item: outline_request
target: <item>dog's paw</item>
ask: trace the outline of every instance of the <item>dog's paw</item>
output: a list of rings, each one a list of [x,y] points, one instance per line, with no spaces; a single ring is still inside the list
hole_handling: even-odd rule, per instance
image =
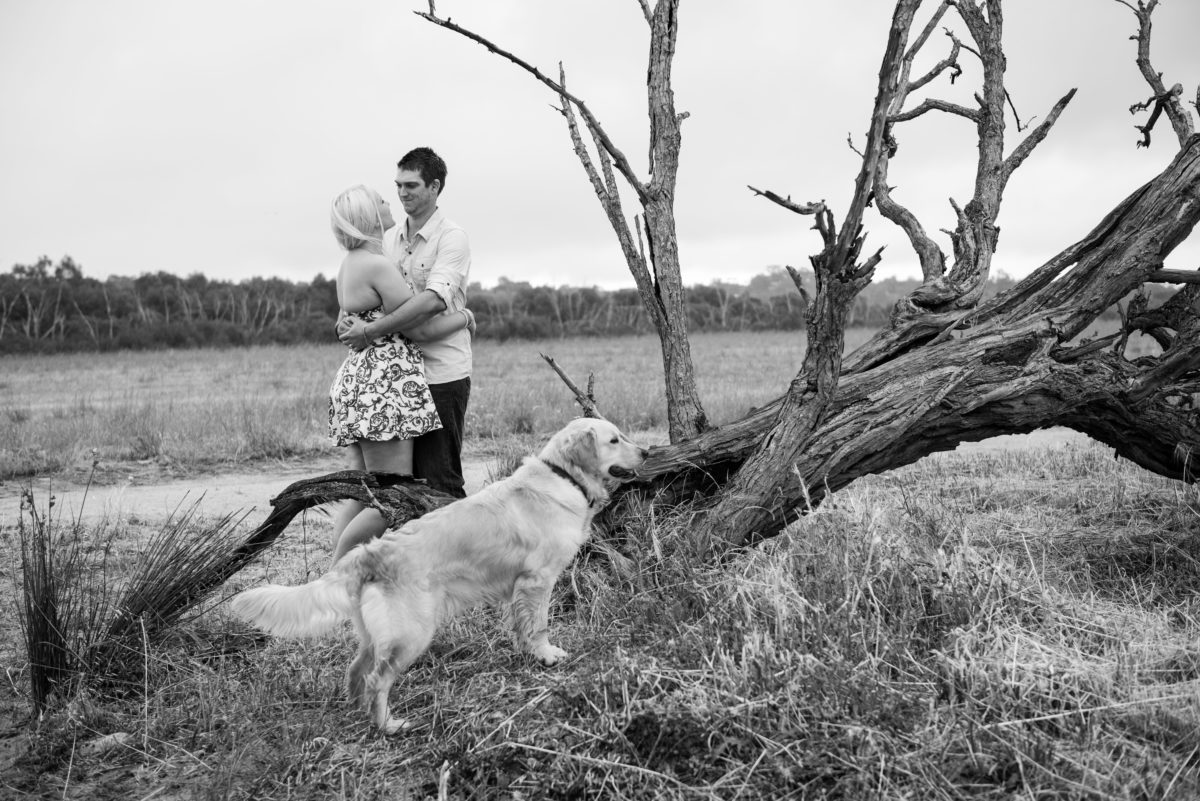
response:
[[[545,666],[551,666],[556,664],[569,655],[566,651],[554,645],[546,644],[536,649],[533,654],[535,658]]]
[[[394,735],[411,728],[412,724],[404,718],[390,717],[382,728],[384,734],[390,736]]]

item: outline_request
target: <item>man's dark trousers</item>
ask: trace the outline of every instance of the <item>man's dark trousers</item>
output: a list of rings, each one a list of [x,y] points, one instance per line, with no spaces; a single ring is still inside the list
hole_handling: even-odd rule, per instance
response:
[[[469,377],[446,383],[429,385],[434,404],[441,420],[442,428],[418,437],[414,442],[413,468],[415,477],[427,480],[430,486],[458,498],[466,497],[461,460],[461,455],[466,411],[470,395],[471,381]]]

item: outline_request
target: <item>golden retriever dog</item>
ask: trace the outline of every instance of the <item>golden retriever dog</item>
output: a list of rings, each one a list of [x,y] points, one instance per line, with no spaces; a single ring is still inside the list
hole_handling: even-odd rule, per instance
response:
[[[300,587],[269,585],[241,592],[231,601],[234,614],[282,637],[314,636],[349,618],[359,638],[359,649],[346,674],[350,699],[361,699],[375,725],[390,735],[406,727],[405,721],[391,716],[387,699],[393,682],[428,648],[438,627],[462,611],[480,604],[504,605],[515,644],[547,666],[557,663],[568,654],[548,640],[548,614],[552,587],[588,537],[593,514],[608,500],[612,482],[631,478],[648,453],[606,420],[579,418],[554,435],[536,458],[528,457],[512,475],[350,551],[321,578]]]

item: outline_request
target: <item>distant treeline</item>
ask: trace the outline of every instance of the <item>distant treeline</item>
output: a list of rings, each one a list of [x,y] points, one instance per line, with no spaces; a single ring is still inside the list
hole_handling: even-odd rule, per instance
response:
[[[318,275],[310,282],[257,278],[236,282],[211,280],[198,273],[185,278],[165,272],[129,277],[87,278],[77,263],[66,255],[56,265],[46,256],[31,265],[17,265],[0,277],[0,354],[100,350],[211,347],[331,341],[338,308],[334,280]],[[477,316],[479,337],[498,339],[625,335],[653,331],[636,290],[539,286],[502,279],[497,286],[485,289],[476,283],[468,290],[468,303]],[[805,325],[804,302],[784,269],[773,267],[744,285],[721,282],[686,289],[691,331],[795,330]],[[847,323],[852,327],[878,327],[885,323],[896,300],[916,288],[918,281],[887,279],[873,282],[859,295]],[[989,286],[989,295],[1015,283],[1003,276]],[[805,288],[814,288],[810,276]]]

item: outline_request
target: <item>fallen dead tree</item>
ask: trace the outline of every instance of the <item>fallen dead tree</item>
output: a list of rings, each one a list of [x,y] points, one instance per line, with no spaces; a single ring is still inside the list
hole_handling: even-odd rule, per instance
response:
[[[1118,1],[1136,14],[1137,67],[1153,93],[1132,112],[1151,111],[1138,146],[1149,146],[1158,119],[1169,120],[1180,149],[1157,177],[1135,190],[1083,237],[1036,269],[1010,291],[981,304],[1001,234],[996,223],[1007,184],[1068,108],[1076,90],[1066,91],[1036,126],[1021,124],[1004,83],[1002,0],[896,3],[852,200],[840,225],[825,202],[797,203],[772,191],[751,190],[791,212],[813,217],[825,247],[811,258],[817,284],[813,294],[797,284],[808,305],[808,348],[802,368],[785,395],[745,418],[717,429],[708,429],[687,369],[677,363],[687,336],[672,321],[672,293],[679,284],[677,251],[659,247],[678,158],[684,114],[675,114],[669,75],[679,17],[679,0],[638,1],[650,30],[648,81],[651,181],[642,181],[585,101],[568,91],[562,64],[556,80],[477,33],[437,16],[433,3],[421,17],[482,45],[526,71],[557,94],[574,148],[619,239],[651,318],[661,321],[667,398],[672,411],[671,445],[655,450],[633,492],[651,491],[658,504],[705,498],[704,532],[716,542],[740,543],[776,534],[802,507],[866,474],[884,472],[961,443],[1058,425],[1082,431],[1148,470],[1191,482],[1200,442],[1200,272],[1165,269],[1166,257],[1191,233],[1200,215],[1200,145],[1179,84],[1168,90],[1150,62],[1151,21],[1158,0]],[[948,255],[888,185],[888,168],[900,151],[904,123],[938,112],[973,124],[978,145],[973,195],[965,204],[949,201],[955,215]],[[863,213],[870,204],[906,234],[923,270],[923,285],[895,306],[888,325],[858,350],[843,357],[843,326],[856,294],[868,283],[882,254],[863,254]],[[982,78],[972,106],[925,95],[942,77],[959,78],[965,57],[974,60]],[[1119,332],[1090,341],[1080,337],[1101,314],[1129,297]],[[623,177],[644,210],[631,229],[621,210],[615,175]],[[1134,333],[1147,333],[1163,348],[1161,356],[1126,358],[1125,345]],[[949,44],[945,55],[919,72],[918,58],[943,24]],[[1147,283],[1176,283],[1184,287],[1158,308],[1148,308]],[[1024,135],[1014,147],[1005,138],[1010,116]],[[595,147],[593,157],[580,136],[580,117]]]
[[[1015,122],[1023,136],[1014,147],[1005,140],[1012,102],[1004,85],[1003,2],[896,2],[852,200],[839,226],[825,202],[797,203],[772,191],[752,190],[787,211],[813,218],[825,247],[811,258],[816,289],[809,293],[792,270],[807,306],[808,346],[802,368],[781,398],[720,429],[708,426],[694,383],[676,293],[681,285],[671,209],[683,119],[674,109],[670,67],[678,25],[678,0],[639,0],[650,34],[647,94],[651,111],[650,180],[642,181],[585,101],[569,92],[561,64],[557,81],[481,35],[437,16],[433,3],[421,17],[478,43],[528,72],[558,95],[573,145],[620,242],[662,341],[672,443],[653,450],[637,481],[622,488],[667,505],[702,500],[704,532],[716,542],[738,544],[776,534],[805,507],[864,475],[884,472],[962,443],[1058,425],[1081,431],[1146,469],[1185,481],[1195,481],[1194,458],[1200,446],[1200,271],[1166,269],[1166,259],[1200,221],[1200,144],[1178,86],[1167,89],[1150,64],[1151,20],[1158,0],[1126,5],[1136,14],[1137,66],[1153,94],[1130,110],[1151,112],[1138,145],[1149,145],[1156,120],[1169,119],[1179,150],[1156,178],[1137,188],[1082,238],[1045,262],[1009,291],[981,303],[1001,234],[996,223],[1006,186],[1068,108],[1075,90],[1066,91],[1035,127]],[[973,124],[979,146],[973,194],[965,204],[950,200],[955,222],[946,254],[888,184],[888,167],[901,151],[903,124],[931,112],[948,114]],[[889,324],[855,352],[843,355],[843,329],[848,309],[872,275],[881,253],[863,254],[863,213],[870,204],[905,233],[922,266],[923,285],[894,306]],[[946,77],[957,78],[965,57],[976,61],[982,80],[971,107],[919,94]],[[1124,302],[1120,331],[1089,341],[1080,338],[1102,312]],[[943,24],[949,41],[946,54],[918,72],[918,58]],[[1160,356],[1127,358],[1128,339],[1139,332],[1154,338],[1163,349]],[[630,225],[621,206],[617,175],[631,187],[644,212]],[[1143,288],[1153,282],[1184,287],[1153,309]],[[586,414],[599,414],[592,398],[567,381]],[[949,27],[951,16],[966,33],[962,38]],[[593,144],[585,147],[580,119]],[[384,504],[395,521],[405,516]]]

